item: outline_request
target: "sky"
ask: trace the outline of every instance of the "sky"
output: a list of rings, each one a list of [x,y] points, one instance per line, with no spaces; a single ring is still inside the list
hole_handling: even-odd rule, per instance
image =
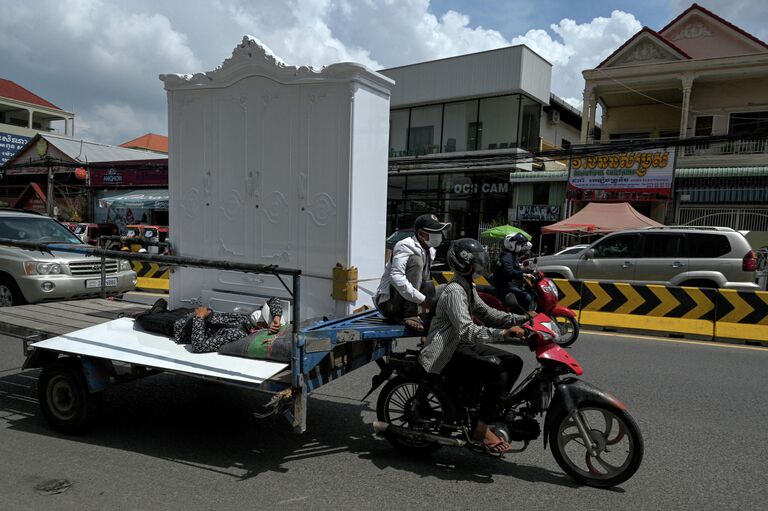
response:
[[[658,30],[691,5],[691,1],[567,0],[169,0],[0,0],[0,77],[12,80],[65,110],[76,113],[75,137],[98,142],[118,144],[150,132],[167,134],[167,103],[159,74],[204,72],[217,68],[247,33],[257,38],[289,65],[312,65],[318,67],[336,62],[357,61],[375,70],[524,43],[552,63],[552,92],[580,107],[583,87],[582,70],[594,67],[643,26]],[[763,40],[768,40],[768,0],[702,0],[698,3]]]

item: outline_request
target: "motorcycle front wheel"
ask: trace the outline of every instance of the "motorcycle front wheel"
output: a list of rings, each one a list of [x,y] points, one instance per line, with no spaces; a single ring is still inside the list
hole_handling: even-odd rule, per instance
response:
[[[571,415],[563,413],[554,419],[549,434],[550,449],[558,465],[574,480],[585,485],[602,488],[612,487],[620,484],[632,477],[639,467],[643,458],[644,446],[642,436],[634,419],[624,410],[597,403],[582,403],[576,410],[596,447],[596,456],[591,455]]]
[[[443,404],[438,396],[431,390],[424,392],[417,398],[420,383],[402,376],[397,376],[388,382],[381,391],[377,403],[377,420],[416,431],[432,432],[432,425],[439,424],[443,416]],[[403,452],[414,455],[427,455],[438,450],[441,446],[438,442],[418,440],[386,432],[385,437],[394,447]]]
[[[566,347],[572,345],[577,340],[580,329],[578,321],[575,318],[566,316],[554,316],[553,318],[560,330],[560,337],[556,343],[561,347]]]

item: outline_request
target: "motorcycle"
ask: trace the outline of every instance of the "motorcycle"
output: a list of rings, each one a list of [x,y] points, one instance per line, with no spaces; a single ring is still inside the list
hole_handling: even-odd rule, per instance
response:
[[[557,344],[562,347],[570,346],[577,340],[580,328],[575,311],[560,305],[557,287],[552,280],[539,271],[532,270],[524,272],[524,278],[526,285],[526,290],[530,295],[534,310],[547,315],[555,321],[560,335]],[[502,301],[497,295],[494,288],[490,286],[478,286],[478,295],[489,306],[506,313],[515,308],[521,309],[514,295],[510,293]]]
[[[579,363],[556,343],[558,328],[547,315],[540,313],[524,326],[527,346],[535,355],[539,365],[498,404],[499,421],[490,426],[497,436],[514,446],[513,453],[523,452],[542,433],[539,421],[543,415],[543,440],[545,450],[548,444],[555,460],[565,473],[580,484],[603,488],[619,485],[629,479],[638,469],[642,461],[644,448],[641,432],[624,404],[611,394],[571,375],[579,376],[584,373]],[[444,446],[468,448],[475,452],[498,456],[502,455],[487,452],[482,444],[472,438],[472,433],[477,421],[476,415],[482,389],[478,383],[468,384],[460,374],[428,375],[417,362],[419,350],[406,350],[378,363],[383,371],[374,378],[370,393],[383,383],[387,382],[379,395],[376,408],[378,420],[374,424],[375,432],[389,441],[396,449],[412,454],[429,454]]]

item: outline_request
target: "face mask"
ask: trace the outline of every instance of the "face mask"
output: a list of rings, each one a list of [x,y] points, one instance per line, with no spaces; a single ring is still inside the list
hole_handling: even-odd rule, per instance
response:
[[[442,243],[443,237],[442,233],[428,233],[428,238],[425,242],[426,245],[432,248],[436,248]]]

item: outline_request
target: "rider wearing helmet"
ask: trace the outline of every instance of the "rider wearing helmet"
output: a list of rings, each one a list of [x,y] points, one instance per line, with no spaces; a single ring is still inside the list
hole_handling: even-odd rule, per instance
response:
[[[453,242],[447,253],[448,264],[454,271],[454,279],[445,285],[436,306],[424,348],[419,355],[419,362],[426,371],[432,374],[440,374],[446,368],[483,383],[483,390],[474,437],[490,453],[508,452],[512,448],[487,427],[496,419],[496,407],[503,393],[510,391],[522,368],[521,358],[506,351],[484,344],[493,341],[501,341],[506,337],[523,337],[524,331],[518,325],[528,320],[528,316],[520,316],[495,310],[484,303],[478,295],[473,282],[473,274],[486,274],[489,264],[488,253],[477,240],[464,238]],[[480,318],[486,326],[475,325],[472,315]]]
[[[503,301],[508,302],[505,298],[508,294],[512,294],[520,306],[527,312],[531,307],[531,298],[529,293],[525,291],[523,277],[524,272],[518,261],[518,256],[533,247],[525,236],[519,232],[506,235],[503,244],[503,250],[495,267],[493,277],[494,285],[499,296]]]

